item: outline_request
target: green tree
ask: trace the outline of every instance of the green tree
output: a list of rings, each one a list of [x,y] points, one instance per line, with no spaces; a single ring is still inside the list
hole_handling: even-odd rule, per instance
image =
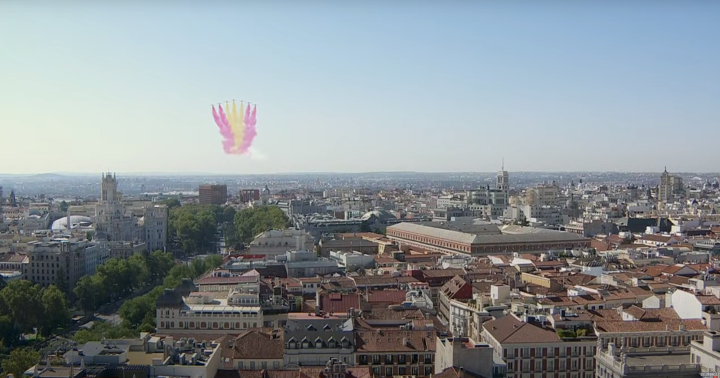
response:
[[[289,226],[289,220],[283,211],[278,206],[261,206],[241,210],[236,213],[234,221],[236,229],[237,236],[242,242],[249,243],[259,234],[269,229],[283,229]]]
[[[59,207],[60,212],[64,213],[68,211],[69,205],[64,199],[60,204]]]
[[[162,201],[162,204],[165,204],[169,210],[170,210],[177,207],[181,207],[181,205],[180,200],[172,198],[174,199],[169,199]]]
[[[151,276],[150,267],[148,266],[147,259],[144,254],[138,253],[131,256],[127,261],[130,269],[134,278],[133,283],[133,287],[137,288],[141,288],[151,284],[150,280]]]
[[[102,279],[99,275],[96,274],[91,276],[85,276],[80,279],[73,290],[76,299],[81,309],[82,309],[87,313],[91,313],[103,303],[106,302],[107,295],[105,289]]]
[[[64,293],[71,293],[69,287],[69,283],[64,268],[60,268],[58,272],[57,278],[55,284],[56,285],[58,289]]]
[[[21,334],[17,328],[15,323],[11,317],[7,315],[2,315],[4,316],[0,316],[0,338],[5,346],[11,347],[15,345],[19,342]]]
[[[104,264],[97,267],[97,275],[101,278],[103,286],[106,289],[111,301],[124,297],[131,293],[135,287],[136,281],[135,273],[127,260],[123,259],[111,258]]]
[[[71,323],[71,315],[68,308],[67,298],[64,293],[55,286],[52,285],[44,289],[43,288],[40,300],[42,304],[43,312],[40,330],[41,334],[45,336],[49,336],[58,329],[65,327]]]
[[[150,274],[151,281],[156,284],[161,282],[175,265],[175,260],[171,253],[161,251],[154,251],[147,256],[147,264]]]
[[[23,348],[21,349],[13,349],[9,357],[2,362],[2,369],[5,374],[13,374],[14,377],[23,377],[25,371],[40,362],[41,354],[31,348]]]
[[[92,241],[93,240],[94,232],[92,231],[87,231],[86,234],[86,238],[88,241]]]
[[[1,313],[9,314],[19,332],[23,333],[32,332],[34,327],[40,323],[40,317],[42,316],[43,308],[40,299],[40,287],[26,280],[18,280],[12,282],[0,291],[0,301],[4,302],[0,308],[6,311]]]
[[[205,205],[187,205],[180,207],[171,209],[169,217],[169,236],[174,237],[178,240],[182,251],[186,254],[195,254],[205,252],[212,251],[215,242],[218,229],[218,207]]]
[[[137,332],[122,325],[114,325],[110,323],[101,321],[97,321],[90,329],[84,329],[75,333],[72,339],[80,345],[84,344],[90,341],[99,341],[104,338],[109,339],[133,338],[138,336]]]

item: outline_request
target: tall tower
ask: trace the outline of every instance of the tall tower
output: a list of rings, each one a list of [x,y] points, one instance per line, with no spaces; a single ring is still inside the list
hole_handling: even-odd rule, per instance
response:
[[[117,182],[114,172],[112,175],[109,173],[103,173],[101,184],[101,196],[100,201],[101,203],[114,204],[117,198]]]
[[[496,189],[505,192],[509,192],[509,174],[508,172],[504,170],[504,160],[503,158],[501,169],[502,170],[498,172],[496,179]]]

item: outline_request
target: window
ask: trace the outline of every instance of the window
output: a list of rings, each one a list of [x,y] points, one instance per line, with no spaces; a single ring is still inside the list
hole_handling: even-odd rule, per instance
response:
[[[393,376],[393,371],[392,367],[386,367],[385,370],[385,376],[389,376],[387,377]]]

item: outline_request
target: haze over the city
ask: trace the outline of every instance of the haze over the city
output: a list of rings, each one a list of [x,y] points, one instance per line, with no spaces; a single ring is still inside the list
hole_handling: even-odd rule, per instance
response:
[[[0,76],[0,173],[87,172],[196,172],[242,174],[290,172],[447,171],[497,171],[504,156],[507,171],[639,171],[716,172],[720,89],[719,2],[530,2],[375,2],[350,3],[317,2],[100,2],[62,1],[54,2],[4,2],[0,10]],[[209,105],[235,99],[259,104],[255,157],[225,155]]]

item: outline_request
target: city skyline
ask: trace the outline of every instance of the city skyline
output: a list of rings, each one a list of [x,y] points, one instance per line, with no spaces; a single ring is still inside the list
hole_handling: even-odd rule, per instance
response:
[[[0,42],[1,101],[0,118],[5,142],[0,150],[0,174],[38,174],[56,172],[96,173],[107,170],[130,173],[197,174],[268,174],[384,172],[497,172],[503,159],[509,172],[662,172],[665,166],[674,173],[715,171],[713,137],[720,112],[714,104],[720,99],[720,53],[711,48],[720,40],[720,4],[659,1],[648,7],[641,3],[612,3],[455,2],[428,2],[413,5],[366,3],[361,6],[324,3],[278,4],[210,2],[204,5],[151,3],[141,6],[74,3],[5,3],[0,14],[0,32],[14,37]],[[234,99],[258,103],[256,158],[224,155],[209,105]]]

